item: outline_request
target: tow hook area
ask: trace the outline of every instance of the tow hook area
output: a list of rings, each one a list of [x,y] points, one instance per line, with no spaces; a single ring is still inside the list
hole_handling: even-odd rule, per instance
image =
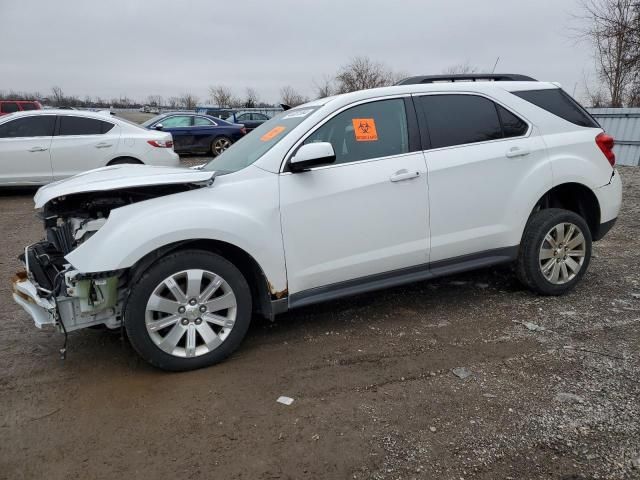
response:
[[[32,318],[39,329],[46,325],[56,325],[57,321],[56,305],[50,300],[40,297],[34,284],[28,278],[26,271],[20,271],[14,276],[12,284],[13,294],[14,301],[20,305]]]

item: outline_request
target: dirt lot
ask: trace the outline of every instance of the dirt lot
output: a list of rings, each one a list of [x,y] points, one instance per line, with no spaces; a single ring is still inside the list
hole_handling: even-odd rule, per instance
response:
[[[15,258],[25,244],[41,238],[41,226],[32,213],[31,192],[5,192],[0,198],[0,226],[5,238],[0,257],[0,477],[10,479],[214,478],[231,479],[470,479],[553,479],[640,478],[640,168],[622,168],[626,199],[619,223],[606,239],[597,244],[590,272],[576,291],[562,298],[542,298],[523,291],[506,268],[490,269],[293,311],[270,323],[256,320],[242,348],[224,364],[195,372],[169,375],[147,366],[118,335],[89,330],[70,334],[67,361],[58,358],[63,336],[51,331],[38,331],[10,298],[10,279],[19,265]],[[280,394],[296,398],[291,407],[275,403]],[[462,380],[451,371],[464,366],[472,375]]]

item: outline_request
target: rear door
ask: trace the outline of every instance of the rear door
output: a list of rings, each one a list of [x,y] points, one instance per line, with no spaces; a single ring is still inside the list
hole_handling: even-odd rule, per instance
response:
[[[104,166],[117,155],[120,138],[120,127],[110,121],[96,118],[73,115],[59,115],[55,134],[51,146],[51,159],[54,178],[59,179]]]
[[[431,246],[431,261],[436,262],[472,254],[491,254],[493,250],[516,246],[520,241],[520,219],[527,218],[530,212],[523,210],[523,204],[528,209],[533,207],[520,199],[534,197],[530,190],[551,188],[551,167],[546,160],[545,144],[534,127],[514,112],[486,97],[475,94],[429,94],[414,96],[424,141],[429,147],[425,152],[429,175]]]
[[[192,128],[193,142],[196,149],[203,151],[207,151],[211,150],[211,144],[215,136],[217,124],[210,119],[202,116],[194,116],[194,124]]]
[[[163,126],[162,130],[171,133],[173,138],[175,151],[188,151],[194,149],[194,138],[192,130],[194,115],[173,115],[159,121]]]
[[[0,124],[0,184],[4,185],[17,184],[44,184],[52,181],[52,173],[50,157],[50,148],[55,125],[56,115],[37,115],[17,118]]]

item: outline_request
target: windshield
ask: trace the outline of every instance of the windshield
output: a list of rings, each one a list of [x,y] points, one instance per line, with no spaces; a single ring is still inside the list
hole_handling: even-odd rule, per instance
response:
[[[215,171],[222,173],[231,173],[242,169],[252,164],[279,142],[319,107],[316,106],[292,109],[281,113],[263,124],[245,136],[220,155],[212,160],[203,167],[204,170]]]

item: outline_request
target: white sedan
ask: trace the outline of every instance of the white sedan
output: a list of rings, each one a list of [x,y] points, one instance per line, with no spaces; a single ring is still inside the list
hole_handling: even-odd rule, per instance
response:
[[[36,110],[15,113],[0,117],[0,186],[41,185],[99,167],[120,164],[144,164],[162,166],[179,166],[179,158],[173,149],[173,141],[170,133],[148,130],[130,122],[113,116],[106,112],[97,112],[66,110]]]

